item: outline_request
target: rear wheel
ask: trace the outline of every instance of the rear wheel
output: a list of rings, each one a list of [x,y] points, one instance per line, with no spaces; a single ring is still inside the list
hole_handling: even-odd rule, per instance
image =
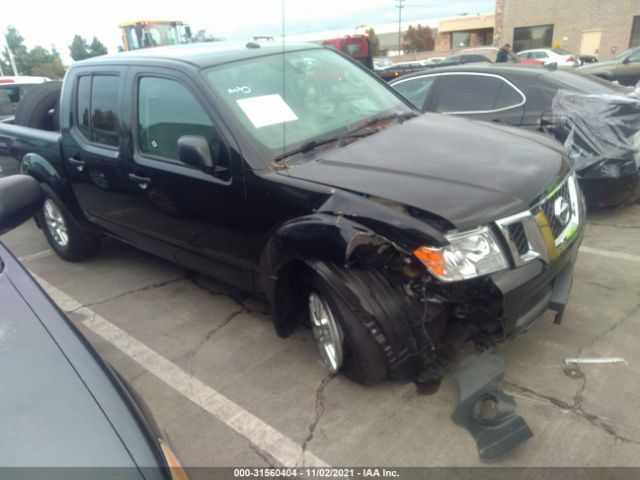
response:
[[[79,227],[75,224],[67,210],[55,199],[48,195],[46,195],[44,204],[37,216],[38,223],[42,229],[47,240],[52,249],[62,258],[69,261],[77,261],[94,253],[99,249],[99,237],[83,234]]]
[[[309,319],[321,360],[330,374],[335,374],[339,372],[359,383],[366,384],[374,383],[387,377],[387,370],[383,360],[377,343],[371,334],[362,324],[356,313],[350,308],[346,304],[320,276],[312,274],[308,282],[308,305]]]

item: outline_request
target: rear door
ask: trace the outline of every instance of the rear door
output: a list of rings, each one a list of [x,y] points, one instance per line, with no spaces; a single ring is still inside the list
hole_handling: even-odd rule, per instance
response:
[[[499,75],[469,72],[450,72],[442,75],[432,101],[428,105],[428,110],[449,115],[459,115],[479,120],[491,121],[519,126],[522,121],[526,99],[524,95],[515,85]]]
[[[76,75],[68,80],[74,83],[71,114],[71,124],[68,132],[64,131],[62,136],[65,167],[75,196],[82,210],[90,220],[104,226],[104,221],[114,216],[119,207],[115,199],[121,192],[124,184],[122,159],[123,135],[124,126],[121,113],[123,109],[123,90],[126,68],[110,67],[98,71],[82,70]]]

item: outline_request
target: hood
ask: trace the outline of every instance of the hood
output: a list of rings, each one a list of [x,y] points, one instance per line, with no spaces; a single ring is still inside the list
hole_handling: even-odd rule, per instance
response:
[[[281,172],[295,178],[331,186],[355,193],[373,196],[417,208],[444,218],[461,230],[487,224],[495,220],[527,209],[541,196],[550,185],[567,175],[570,167],[563,155],[561,146],[548,137],[518,129],[465,119],[433,114],[426,114],[394,126],[342,148],[334,149]]]
[[[606,71],[610,68],[620,65],[621,60],[611,60],[601,61],[591,64],[582,66],[577,69],[580,73],[590,74],[595,73],[600,73]]]

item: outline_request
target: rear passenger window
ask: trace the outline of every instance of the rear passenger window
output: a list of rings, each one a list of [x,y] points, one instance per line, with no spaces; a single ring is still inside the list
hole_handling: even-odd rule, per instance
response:
[[[117,113],[119,77],[115,76],[93,76],[93,80],[91,102],[92,138],[95,142],[112,146],[118,146],[118,141],[119,122]]]
[[[177,145],[179,138],[184,135],[196,135],[205,137],[208,141],[213,155],[217,164],[221,165],[221,142],[213,123],[202,107],[190,92],[182,85],[176,81],[164,78],[150,77],[143,77],[139,80],[138,99],[138,123],[139,145],[142,152],[172,160],[179,161]]]
[[[444,75],[437,107],[437,111],[443,113],[460,113],[490,111],[494,109],[496,104],[501,87],[504,82],[498,78],[480,75]]]
[[[496,109],[504,109],[517,106],[523,102],[523,98],[521,94],[509,84],[503,81],[500,83],[502,83],[495,106]]]
[[[394,89],[396,90],[418,108],[422,110],[430,90],[437,77],[432,76],[430,77],[425,77],[408,80],[402,82],[394,85]]]
[[[119,135],[118,100],[119,76],[96,75],[94,76],[79,76],[76,107],[77,117],[76,123],[78,129],[86,139],[100,144],[117,147],[119,143]]]

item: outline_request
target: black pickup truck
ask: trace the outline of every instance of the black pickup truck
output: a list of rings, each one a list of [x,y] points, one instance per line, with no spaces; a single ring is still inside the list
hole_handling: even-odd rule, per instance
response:
[[[271,305],[276,333],[285,337],[300,325],[311,325],[324,364],[332,374],[340,371],[363,384],[390,377],[427,382],[433,380],[449,345],[447,333],[458,325],[480,349],[487,349],[528,328],[547,308],[555,310],[559,321],[571,287],[574,265],[583,231],[584,203],[569,162],[560,147],[540,135],[489,124],[431,114],[421,115],[381,80],[337,52],[312,44],[265,46],[249,45],[201,45],[151,49],[96,58],[74,64],[68,71],[58,100],[51,85],[41,96],[41,116],[59,103],[59,133],[16,125],[0,125],[0,132],[22,169],[40,182],[47,198],[37,220],[52,248],[65,260],[78,260],[98,249],[100,236],[109,235],[227,283],[264,295]],[[26,109],[15,118],[32,119],[35,102],[25,100]]]

